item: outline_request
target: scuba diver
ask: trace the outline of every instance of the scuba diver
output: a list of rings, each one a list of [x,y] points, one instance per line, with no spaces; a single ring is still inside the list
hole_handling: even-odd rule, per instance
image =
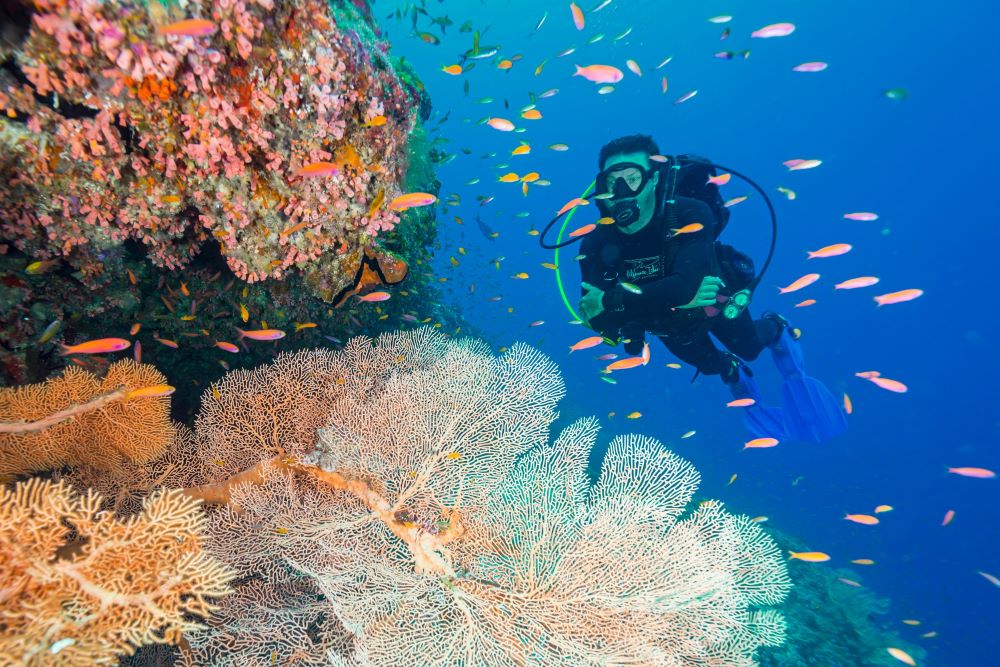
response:
[[[755,437],[791,438],[824,441],[846,431],[846,417],[838,401],[822,383],[806,375],[797,331],[777,313],[767,312],[755,321],[748,308],[752,293],[772,258],[775,238],[772,233],[771,250],[759,276],[750,257],[716,240],[730,218],[717,186],[730,176],[717,176],[716,168],[745,179],[763,195],[772,215],[772,232],[777,232],[774,211],[765,193],[753,182],[734,171],[693,156],[665,157],[650,136],[634,135],[612,140],[599,151],[599,171],[591,196],[602,216],[601,224],[583,238],[578,258],[582,276],[581,320],[611,343],[624,342],[626,352],[636,356],[642,351],[647,333],[656,336],[677,358],[695,367],[700,374],[719,375],[736,399],[754,399],[744,413],[744,423]],[[766,346],[784,378],[781,408],[764,406],[759,388],[746,362],[756,359]],[[571,243],[546,244],[542,233],[542,247],[557,248]],[[719,350],[709,333],[727,349]]]

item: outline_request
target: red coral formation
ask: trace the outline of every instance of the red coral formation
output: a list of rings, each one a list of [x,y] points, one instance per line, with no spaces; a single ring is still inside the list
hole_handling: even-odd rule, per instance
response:
[[[103,254],[130,239],[143,244],[158,267],[185,267],[205,242],[217,243],[233,273],[250,282],[285,276],[289,271],[305,269],[324,256],[351,255],[397,223],[399,217],[380,203],[396,197],[407,164],[407,138],[416,122],[417,106],[356,9],[343,4],[334,12],[326,1],[235,0],[178,4],[108,2],[37,0],[30,31],[15,58],[28,83],[16,82],[7,72],[0,77],[0,145],[0,233],[22,251],[37,258],[64,257],[86,279],[101,275]],[[193,17],[209,20],[218,29],[210,36],[173,36],[161,31],[167,24]],[[301,168],[324,160],[336,163],[335,174],[316,178],[297,175]],[[329,259],[324,269],[346,282],[346,272]]]

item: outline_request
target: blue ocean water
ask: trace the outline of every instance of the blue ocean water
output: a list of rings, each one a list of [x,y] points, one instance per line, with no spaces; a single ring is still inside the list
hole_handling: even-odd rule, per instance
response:
[[[436,265],[451,307],[458,309],[496,347],[520,340],[539,346],[560,363],[568,388],[562,416],[599,415],[605,424],[604,443],[623,431],[649,434],[692,461],[703,474],[702,496],[719,498],[831,555],[828,565],[791,563],[791,567],[842,567],[891,605],[884,624],[927,651],[926,665],[997,665],[1000,590],[976,572],[1000,574],[1000,479],[971,479],[946,473],[953,465],[1000,469],[996,382],[1000,369],[994,347],[998,319],[991,297],[998,240],[995,196],[998,100],[992,72],[1000,52],[989,31],[1000,15],[994,2],[723,2],[614,0],[595,14],[596,0],[582,4],[587,23],[581,32],[573,26],[568,2],[446,0],[424,2],[416,27],[441,38],[435,46],[412,35],[409,12],[402,22],[386,15],[417,4],[380,0],[373,5],[398,54],[411,61],[434,101],[431,128],[442,118],[440,149],[458,156],[439,170],[442,202],[456,192],[461,205],[441,207]],[[754,177],[771,196],[780,216],[777,254],[755,297],[752,311],[777,310],[801,328],[810,373],[854,401],[848,434],[825,444],[786,442],[773,449],[742,451],[745,432],[718,377],[691,379],[693,368],[667,369],[673,357],[654,339],[649,366],[616,374],[617,386],[601,381],[596,356],[608,348],[568,354],[568,346],[591,332],[569,323],[552,271],[539,265],[553,259],[530,234],[593,180],[599,147],[615,136],[652,133],[664,153],[699,153]],[[763,261],[770,233],[766,210],[758,195],[735,207],[723,239]],[[457,77],[440,72],[472,46],[473,32],[459,32],[465,21],[514,65],[503,71],[489,58]],[[627,73],[611,94],[599,95],[595,85],[573,75],[574,65],[613,64]],[[768,395],[777,400],[780,380],[766,352],[752,364]],[[537,172],[552,185],[521,192],[520,185],[496,182],[507,171]],[[909,287],[925,290],[916,301],[877,308],[872,296]],[[854,375],[872,369],[909,386],[905,394],[890,393]],[[577,301],[579,278],[571,247],[560,262],[571,302]],[[775,22],[794,22],[796,31],[783,38],[750,39],[750,31]],[[870,513],[880,503],[894,506],[875,527],[843,521],[844,513]],[[834,243],[853,244],[848,255],[806,261],[806,252]],[[812,271],[822,280],[799,292],[779,296],[776,288]],[[882,278],[877,287],[834,291],[834,283],[865,274]],[[526,132],[503,134],[479,122],[486,117],[507,117]],[[518,110],[552,87],[559,94],[537,101],[541,120],[521,120]],[[790,172],[781,163],[792,158],[821,159],[818,169]],[[808,60],[830,63],[823,73],[795,73],[792,67]],[[717,51],[752,49],[749,59],[718,60]],[[878,221],[848,221],[843,213],[876,211]],[[727,197],[752,193],[735,179],[722,190]],[[488,240],[476,226],[476,215],[500,236]],[[446,15],[453,21],[444,34],[429,19]],[[582,209],[573,223],[594,222],[596,212]],[[531,144],[530,155],[509,155],[521,140]],[[890,100],[883,91],[904,87],[906,99]],[[624,68],[627,58],[640,64],[641,79]],[[706,19],[726,13],[734,18],[722,26]],[[874,567],[850,565],[858,557],[876,560]],[[673,101],[692,89],[699,94],[681,105]],[[798,197],[788,202],[777,187],[793,189]],[[949,508],[956,516],[947,528],[940,525]],[[571,146],[565,153],[546,148],[555,142]],[[818,301],[812,307],[792,307],[807,297]],[[481,206],[476,196],[495,198]]]

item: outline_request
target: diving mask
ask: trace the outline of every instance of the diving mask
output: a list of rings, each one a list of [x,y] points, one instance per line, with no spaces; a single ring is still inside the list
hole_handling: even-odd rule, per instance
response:
[[[618,163],[600,172],[597,177],[596,182],[597,189],[599,194],[610,194],[609,201],[602,207],[605,213],[614,219],[619,226],[627,226],[638,220],[640,212],[636,198],[643,190],[649,182],[655,172],[635,163]]]

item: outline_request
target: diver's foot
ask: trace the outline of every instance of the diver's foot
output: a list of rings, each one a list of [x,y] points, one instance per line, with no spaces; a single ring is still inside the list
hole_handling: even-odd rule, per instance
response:
[[[735,355],[729,352],[720,352],[724,359],[725,366],[720,375],[723,382],[728,385],[733,385],[739,382],[741,378],[741,370],[743,371],[743,375],[752,378],[753,374],[748,365]]]
[[[798,341],[802,335],[802,330],[791,326],[790,322],[785,318],[777,313],[772,311],[767,311],[761,315],[761,319],[773,321],[778,327],[777,332],[769,345],[774,345],[780,338],[783,331],[787,330],[793,340]]]

